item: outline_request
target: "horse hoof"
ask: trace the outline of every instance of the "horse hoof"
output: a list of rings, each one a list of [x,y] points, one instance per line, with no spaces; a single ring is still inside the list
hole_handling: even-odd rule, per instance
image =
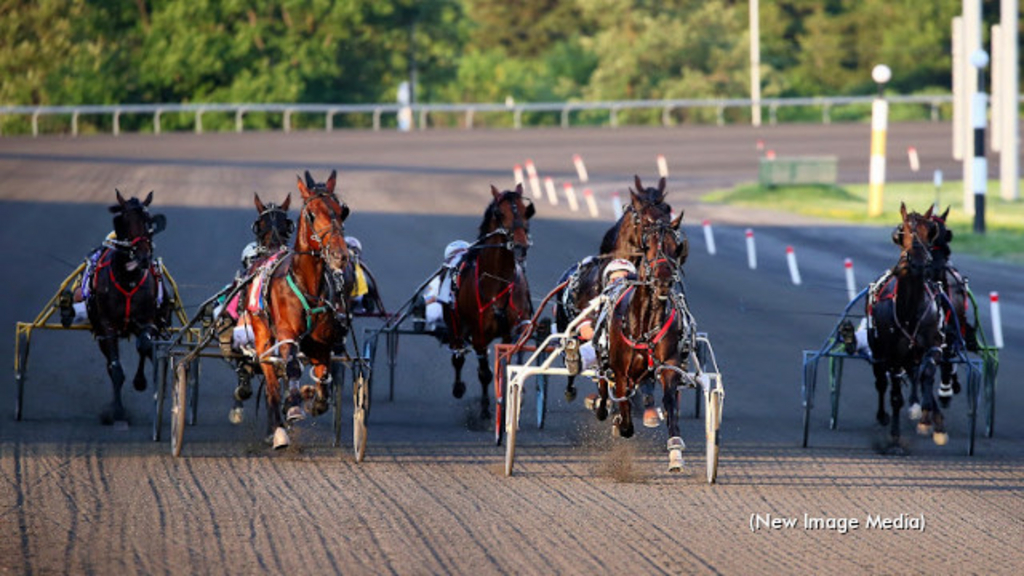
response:
[[[453,396],[457,399],[461,399],[465,393],[466,387],[464,383],[458,380],[453,386],[452,392]]]
[[[277,450],[285,448],[289,446],[290,442],[289,436],[283,427],[278,427],[273,434],[273,449]]]
[[[301,407],[293,406],[287,409],[286,418],[287,423],[292,424],[299,422],[305,419],[305,414]]]
[[[133,379],[133,386],[136,391],[145,391],[147,387],[147,383],[144,377],[139,379]]]
[[[918,423],[916,428],[919,435],[926,436],[932,433],[932,426],[928,424],[924,423]]]
[[[878,424],[882,426],[888,426],[890,423],[890,419],[887,413],[879,413],[876,417]]]
[[[650,408],[645,409],[643,416],[643,425],[648,428],[657,428],[660,423],[660,416],[657,410],[652,407],[648,407]]]
[[[244,420],[244,409],[241,407],[234,407],[229,412],[228,419],[232,424],[237,425],[241,424]]]
[[[920,404],[915,403],[911,405],[908,411],[909,418],[912,420],[919,420],[922,416],[922,410]]]
[[[945,446],[948,442],[949,438],[948,433],[942,432],[933,432],[933,440],[936,445],[941,446]]]
[[[892,456],[905,456],[907,453],[905,449],[897,441],[893,441],[884,451],[884,454]]]
[[[684,460],[682,450],[671,450],[669,453],[669,471],[678,473],[683,471],[684,465]]]
[[[321,399],[313,400],[310,410],[311,415],[315,417],[323,414],[327,412],[329,408],[329,403],[327,399]]]
[[[598,403],[598,394],[589,394],[585,397],[584,404],[585,408],[592,411],[596,410]]]
[[[565,400],[569,403],[573,402],[577,396],[577,391],[573,388],[567,388],[564,393]]]

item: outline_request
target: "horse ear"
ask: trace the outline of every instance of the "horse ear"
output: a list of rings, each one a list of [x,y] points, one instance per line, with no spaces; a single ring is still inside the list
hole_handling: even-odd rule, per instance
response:
[[[116,197],[118,202],[120,206],[125,207],[123,206],[127,203],[123,197],[120,192],[116,187],[115,189]]]
[[[925,219],[931,219],[933,211],[934,205],[929,205],[928,209],[924,215]]]
[[[948,216],[950,209],[948,205],[945,211],[944,211],[940,217],[941,218],[943,222],[945,222]]]
[[[286,213],[288,209],[289,209],[291,196],[289,192],[286,198],[282,203],[280,206],[281,210],[285,211]]]
[[[342,203],[341,208],[341,221],[343,222],[346,220],[350,213],[350,209],[347,205],[347,204]]]
[[[643,189],[642,187],[637,191],[630,189],[631,202],[633,208],[638,215],[643,210],[643,200],[639,194]]]
[[[144,206],[148,207],[151,203],[153,199],[153,197],[154,191],[151,190],[143,203]]]
[[[675,220],[671,222],[671,227],[675,230],[679,230],[679,228],[683,219],[685,211],[681,209],[680,213]]]
[[[496,187],[492,184],[491,187],[491,191],[493,196],[495,200],[499,199],[501,194],[500,193]]]
[[[297,185],[298,189],[304,198],[308,198],[310,196],[310,192],[307,186],[303,181],[301,177],[297,175]],[[308,171],[307,174],[308,177]]]
[[[637,175],[635,175],[635,180],[636,192],[639,193],[643,191],[644,189],[640,177]]]
[[[907,210],[905,204],[905,202],[901,201],[900,211],[902,219],[905,221],[907,218]]]
[[[257,211],[261,214],[266,210],[265,204],[261,200],[257,193],[254,192],[254,204]]]
[[[336,170],[332,170],[332,171],[326,183],[327,191],[333,195],[335,188],[337,179],[337,175]]]
[[[534,203],[530,202],[526,204],[525,214],[525,218],[528,220],[535,215],[535,208]]]
[[[309,171],[307,169],[304,174],[305,178],[306,187],[311,190],[315,188],[316,184],[315,180],[312,177]]]
[[[659,198],[658,201],[661,202],[665,199],[666,191],[667,180],[665,177],[661,177],[659,181],[659,186],[658,190],[659,194]]]
[[[518,183],[516,187],[515,192],[521,196],[524,194],[523,185],[522,183]]]

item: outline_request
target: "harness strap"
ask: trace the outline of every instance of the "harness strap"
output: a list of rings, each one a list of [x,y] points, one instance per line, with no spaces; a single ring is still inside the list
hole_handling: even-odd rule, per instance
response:
[[[328,308],[325,306],[320,306],[315,308],[311,308],[306,297],[296,284],[293,278],[293,274],[289,272],[286,277],[286,280],[289,286],[297,297],[306,313],[305,317],[308,333],[312,328],[312,316],[318,314],[325,312]]]
[[[648,362],[648,370],[653,369],[654,359],[652,353],[652,348],[656,346],[666,335],[675,320],[676,314],[676,310],[673,306],[667,319],[660,329],[649,342],[640,342],[632,340],[626,335],[624,330],[620,332],[620,337],[624,343],[634,350],[644,352]],[[616,308],[624,298],[627,293],[631,293],[635,288],[631,286],[620,295],[615,304]]]
[[[131,308],[132,298],[145,283],[149,276],[150,272],[150,268],[146,269],[142,277],[131,291],[124,289],[118,282],[113,272],[113,268],[111,265],[111,250],[107,249],[100,257],[100,261],[96,267],[96,274],[103,268],[107,268],[109,277],[114,287],[126,298],[125,307],[125,315],[124,329],[128,328],[130,321]]]

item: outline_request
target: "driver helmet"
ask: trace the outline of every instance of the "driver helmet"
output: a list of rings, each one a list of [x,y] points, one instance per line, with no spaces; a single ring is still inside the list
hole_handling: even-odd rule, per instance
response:
[[[356,237],[352,236],[346,236],[345,239],[346,244],[349,249],[358,253],[361,253],[362,249],[361,243]]]
[[[259,247],[257,242],[251,242],[246,245],[241,254],[241,260],[244,266],[249,266],[253,260],[255,260],[259,255]]]
[[[446,263],[451,263],[456,257],[461,255],[467,251],[470,247],[469,243],[463,240],[457,240],[452,242],[445,248],[444,255],[444,259]]]
[[[625,271],[629,275],[636,275],[636,268],[629,260],[621,259],[613,259],[604,269],[602,277],[603,283],[607,284],[612,274],[618,271]]]

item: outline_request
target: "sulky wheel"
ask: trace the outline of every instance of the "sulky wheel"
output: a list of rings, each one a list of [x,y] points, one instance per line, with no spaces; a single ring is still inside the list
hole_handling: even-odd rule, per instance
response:
[[[521,405],[521,384],[513,384],[506,387],[507,391],[505,410],[506,445],[505,464],[505,475],[511,477],[514,463],[516,446],[516,440],[519,422],[519,416]]]
[[[188,375],[189,370],[187,363],[180,363],[173,367],[174,383],[171,412],[171,441],[172,455],[176,457],[180,456],[186,422],[187,405]]]
[[[25,383],[29,350],[29,339],[27,335],[19,334],[17,344],[18,348],[17,365],[15,373],[16,387],[15,420],[18,421],[22,420]]]
[[[168,364],[168,358],[166,350],[158,346],[155,353],[154,360],[154,372],[153,379],[155,391],[154,392],[154,411],[152,439],[155,443],[161,441],[162,431],[163,419],[168,372],[167,368]]]
[[[709,484],[716,482],[720,444],[720,430],[722,409],[724,397],[719,375],[713,375],[711,385],[705,393],[706,405],[705,411],[707,478]]]
[[[366,419],[367,415],[369,394],[368,381],[359,370],[356,370],[353,382],[353,397],[354,401],[353,424],[353,446],[356,462],[362,462],[365,456],[367,439],[367,426]]]

